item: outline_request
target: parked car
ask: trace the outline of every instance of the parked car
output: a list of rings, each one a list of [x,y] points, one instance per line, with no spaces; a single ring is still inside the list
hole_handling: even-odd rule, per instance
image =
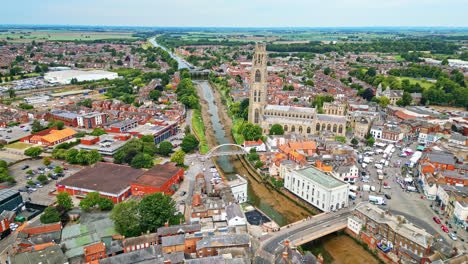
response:
[[[442,230],[447,233],[449,232],[449,230],[445,225],[441,225]]]
[[[438,224],[442,223],[441,222],[439,218],[435,216],[434,215],[433,220]]]
[[[40,183],[36,181],[35,183],[34,181],[35,186],[36,186],[40,188],[44,187],[40,184]]]
[[[24,165],[22,168],[22,170],[25,170],[29,168],[29,165]]]
[[[63,167],[63,170],[68,170],[68,167]]]
[[[384,198],[391,199],[391,195],[389,194],[385,194],[384,196],[386,197]]]
[[[181,194],[181,196],[184,196],[186,193],[184,190]]]
[[[23,188],[19,188],[18,191],[21,192],[27,192],[27,189]]]
[[[32,178],[30,175],[26,175],[26,179],[29,180],[33,179]]]
[[[457,240],[457,239],[456,235],[452,233],[448,233],[448,236],[453,240]]]
[[[49,177],[54,180],[58,180],[58,177],[53,175],[49,176]]]
[[[26,185],[28,186],[25,186],[28,190],[33,192],[38,190],[32,186]]]
[[[31,208],[30,208],[25,209],[29,212],[35,212],[35,209]]]

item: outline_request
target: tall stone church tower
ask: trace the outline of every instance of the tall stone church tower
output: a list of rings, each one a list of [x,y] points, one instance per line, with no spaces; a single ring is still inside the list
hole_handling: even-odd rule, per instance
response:
[[[256,43],[255,49],[255,53],[253,57],[250,79],[250,87],[249,112],[248,121],[251,123],[260,125],[262,120],[264,108],[266,104],[267,82],[267,62],[266,45],[263,43]]]

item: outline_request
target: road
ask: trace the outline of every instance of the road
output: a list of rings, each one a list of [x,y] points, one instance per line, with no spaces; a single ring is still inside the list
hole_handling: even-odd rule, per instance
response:
[[[347,223],[347,219],[351,214],[350,208],[333,213],[328,213],[315,216],[310,219],[300,223],[295,224],[288,228],[284,228],[279,231],[270,233],[258,239],[261,240],[260,246],[255,255],[255,263],[272,263],[275,252],[281,247],[285,240],[289,240],[293,243],[300,243],[301,240],[308,240],[321,234],[334,229]]]

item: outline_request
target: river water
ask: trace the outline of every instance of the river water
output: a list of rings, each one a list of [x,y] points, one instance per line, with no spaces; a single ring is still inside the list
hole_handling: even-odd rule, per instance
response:
[[[186,61],[179,57],[174,55],[173,53],[168,50],[164,47],[160,45],[156,42],[155,38],[152,38],[149,40],[151,44],[152,44],[156,47],[160,47],[161,48],[170,54],[172,58],[176,60],[178,63],[178,67],[179,69],[186,68],[193,68],[193,67],[189,65]]]

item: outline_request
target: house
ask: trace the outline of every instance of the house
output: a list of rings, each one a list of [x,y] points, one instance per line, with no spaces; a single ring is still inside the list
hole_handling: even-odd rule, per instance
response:
[[[226,218],[228,225],[229,226],[246,225],[246,218],[244,214],[240,205],[238,204],[233,204],[226,206]]]
[[[244,141],[244,144],[242,145],[246,151],[250,153],[250,150],[255,148],[256,152],[265,152],[266,150],[266,146],[264,142],[260,139],[256,140],[258,141]]]
[[[425,173],[430,172],[434,174],[436,169],[439,170],[454,170],[455,168],[455,157],[453,153],[449,152],[442,152],[428,151],[423,154],[423,155],[420,161],[422,172],[423,173]]]
[[[162,252],[165,253],[184,252],[185,250],[185,236],[183,235],[177,235],[173,236],[169,236],[163,237],[161,238]]]
[[[12,254],[8,255],[8,263],[19,263],[36,264],[51,263],[64,264],[69,263],[67,258],[64,254],[60,246],[61,245],[54,245],[36,250],[27,251],[20,253],[12,255]]]
[[[353,163],[343,164],[339,164],[334,165],[334,167],[333,171],[334,171],[333,175],[339,179],[346,182],[352,183],[356,182],[355,181],[359,176],[359,169],[356,163],[352,162]]]
[[[99,243],[91,245],[84,247],[84,251],[85,261],[88,262],[89,262],[105,258],[107,257],[105,244],[101,242],[102,243]]]
[[[248,234],[226,234],[221,236],[211,236],[205,237],[196,243],[197,252],[196,253],[199,258],[201,257],[214,256],[218,255],[218,250],[229,248],[250,248],[250,240]]]
[[[158,237],[158,233],[151,233],[147,234],[144,234],[140,236],[136,237],[127,238],[123,238],[122,245],[123,243],[124,253],[126,253],[150,247],[150,246],[157,245],[159,236]]]

